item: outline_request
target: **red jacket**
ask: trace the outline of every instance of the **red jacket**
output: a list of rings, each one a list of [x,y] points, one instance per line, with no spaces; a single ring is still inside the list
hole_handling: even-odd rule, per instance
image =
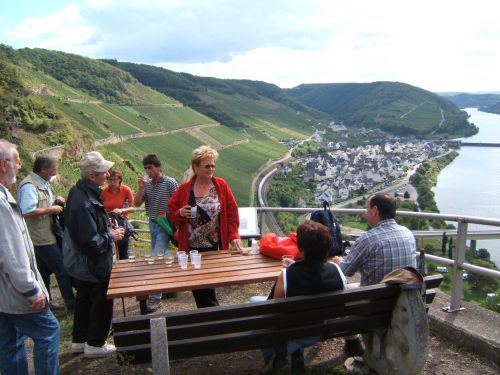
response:
[[[238,208],[233,194],[231,190],[224,179],[217,177],[213,177],[212,181],[216,189],[221,209],[219,217],[220,235],[220,239],[223,249],[227,251],[231,240],[240,238],[238,230],[239,228],[239,221]],[[188,204],[188,200],[190,192],[190,184],[194,182],[195,177],[192,177],[191,179],[181,184],[169,200],[168,207],[168,218],[171,224],[179,228],[178,241],[178,249],[184,251],[189,251],[189,234],[188,229],[189,218],[180,217],[180,208]]]

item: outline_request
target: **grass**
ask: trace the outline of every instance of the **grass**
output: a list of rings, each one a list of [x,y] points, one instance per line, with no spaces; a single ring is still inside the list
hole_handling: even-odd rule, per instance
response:
[[[164,130],[174,130],[199,125],[215,123],[213,120],[199,113],[188,107],[170,107],[148,106],[135,106],[134,109],[139,113],[148,118],[159,127]]]
[[[243,140],[247,138],[245,134],[240,131],[234,130],[225,126],[218,126],[216,127],[206,128],[202,130],[205,133],[219,142],[224,145],[228,145],[236,141]]]

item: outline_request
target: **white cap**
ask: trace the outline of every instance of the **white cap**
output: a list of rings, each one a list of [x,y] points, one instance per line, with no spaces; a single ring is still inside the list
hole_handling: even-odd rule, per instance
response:
[[[104,159],[101,153],[95,151],[91,151],[86,154],[78,163],[79,168],[83,171],[91,171],[100,173],[109,171],[109,170],[115,163]]]

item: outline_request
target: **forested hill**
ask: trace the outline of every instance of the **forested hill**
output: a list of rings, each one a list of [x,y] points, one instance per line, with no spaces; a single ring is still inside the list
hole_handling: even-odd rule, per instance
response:
[[[283,112],[300,112],[315,120],[328,122],[329,116],[304,105],[286,94],[282,89],[275,85],[260,81],[227,79],[221,79],[210,77],[202,77],[184,73],[179,73],[166,69],[149,65],[121,62],[114,60],[101,60],[130,73],[143,84],[178,100],[208,116],[217,120],[227,126],[235,128],[243,128],[248,127],[248,123],[269,116],[269,107],[283,106],[281,112],[289,118],[291,113],[286,114]],[[280,121],[279,114],[273,120]]]
[[[379,128],[390,133],[401,135],[409,135],[426,136],[431,134],[443,136],[460,134],[465,135],[473,134],[478,130],[467,122],[467,114],[459,109],[452,103],[446,99],[428,91],[407,84],[395,82],[374,82],[370,83],[308,84],[304,84],[294,88],[286,90],[287,94],[306,105],[329,114],[337,121],[349,127]]]
[[[500,94],[476,94],[463,93],[451,95],[447,94],[442,95],[455,104],[460,108],[467,108],[472,107],[477,108],[482,111],[491,113],[500,114]]]

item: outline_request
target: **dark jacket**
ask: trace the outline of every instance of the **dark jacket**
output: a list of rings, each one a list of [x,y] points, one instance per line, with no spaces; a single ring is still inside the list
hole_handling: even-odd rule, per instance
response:
[[[84,181],[80,180],[71,189],[68,196],[64,217],[66,227],[63,246],[63,256],[65,268],[70,275],[81,281],[98,282],[109,282],[113,261],[113,255],[114,239],[109,229],[109,220],[102,203],[96,194],[88,187]]]

